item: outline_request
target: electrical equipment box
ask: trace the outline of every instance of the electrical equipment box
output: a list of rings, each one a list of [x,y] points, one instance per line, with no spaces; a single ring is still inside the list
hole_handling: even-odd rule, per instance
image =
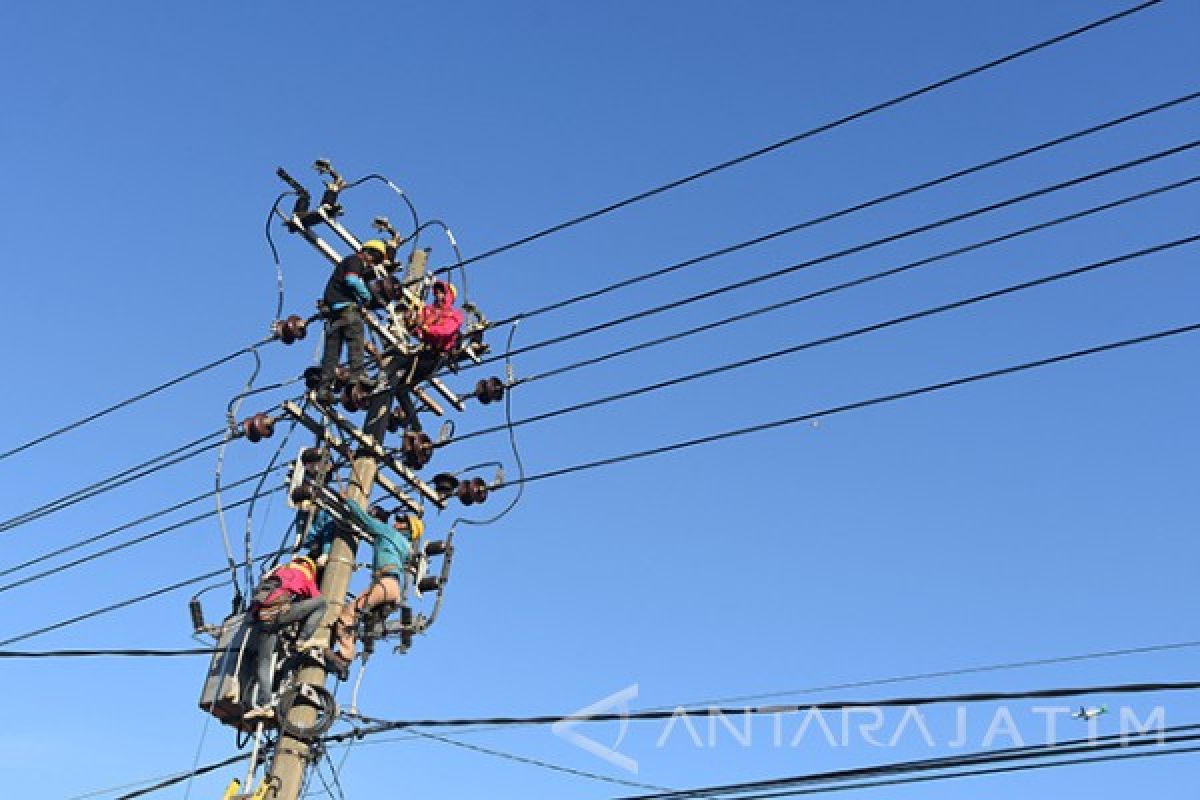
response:
[[[223,723],[240,727],[242,717],[249,705],[248,693],[253,679],[256,654],[253,648],[251,620],[245,612],[227,617],[222,624],[217,638],[216,647],[204,684],[199,703],[200,709],[212,714]]]

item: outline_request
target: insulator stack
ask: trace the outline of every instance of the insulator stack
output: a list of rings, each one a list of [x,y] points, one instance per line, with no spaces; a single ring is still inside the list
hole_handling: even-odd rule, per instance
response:
[[[403,464],[412,469],[420,469],[427,465],[432,457],[434,447],[432,439],[423,432],[415,432],[411,431],[405,433],[402,440]]]
[[[439,576],[431,575],[423,578],[419,581],[418,586],[419,590],[423,593],[436,591],[441,588],[441,581]]]
[[[314,390],[320,388],[321,382],[321,368],[313,366],[305,369],[303,373],[303,378],[307,389]]]
[[[291,315],[284,320],[275,321],[274,330],[279,339],[286,345],[290,345],[306,337],[308,324],[307,320],[297,315]]]
[[[342,389],[341,400],[342,406],[349,412],[353,413],[365,409],[368,404],[369,392],[364,389],[359,384],[348,384]]]
[[[503,381],[497,377],[489,377],[478,381],[475,388],[474,395],[482,404],[486,405],[499,401],[503,398],[506,386]]]
[[[314,493],[311,487],[306,484],[297,485],[291,492],[290,497],[293,503],[298,504],[304,503],[314,499]]]
[[[244,434],[250,442],[256,443],[273,435],[275,427],[275,420],[263,412],[252,416],[243,421],[241,426]]]

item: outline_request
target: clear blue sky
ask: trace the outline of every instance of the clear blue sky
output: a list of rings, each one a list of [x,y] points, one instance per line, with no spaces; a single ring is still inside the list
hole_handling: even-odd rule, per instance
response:
[[[447,220],[468,255],[908,90],[1127,6],[1128,2],[632,3],[8,3],[0,13],[6,194],[0,216],[9,280],[2,449],[263,337],[275,308],[275,276],[262,230],[281,164],[312,183],[306,164],[326,155],[349,177],[380,171],[407,189],[423,216]],[[1197,339],[1195,335],[686,452],[537,484],[503,524],[464,531],[442,621],[404,657],[376,656],[365,678],[363,711],[389,718],[570,711],[634,683],[645,706],[1196,638]],[[1196,90],[1200,4],[1177,0],[986,74],[472,268],[470,295],[497,318],[814,216]],[[533,472],[824,407],[1198,320],[1195,246],[769,364],[520,430],[520,448]],[[201,659],[4,662],[7,725],[0,733],[0,780],[14,794],[62,797],[188,768],[202,739]],[[1197,232],[1195,187],[515,393],[518,417],[831,333]],[[522,325],[521,344],[821,254],[1188,141],[1200,128],[1195,102],[1031,158]],[[0,505],[6,518],[216,428],[251,366],[248,358],[0,464]],[[1195,152],[518,360],[524,375],[1196,174]],[[628,791],[420,740],[355,746],[341,776],[347,794],[603,798]],[[221,566],[218,528],[207,522],[7,593],[0,639]],[[653,727],[633,729],[620,749],[641,763],[639,781],[674,788],[931,755],[915,737],[895,748],[806,746],[697,749],[678,733],[661,750]],[[1171,795],[1195,784],[1193,756],[888,789],[887,797]],[[209,489],[215,461],[206,456],[0,536],[7,565]],[[1194,678],[1194,650],[849,692],[860,696]],[[185,591],[18,644],[25,648],[190,646]],[[478,733],[463,740],[609,775],[620,772],[542,729]],[[314,253],[279,231],[289,312],[308,313],[328,271]],[[297,374],[313,353],[313,337],[300,347],[264,349],[264,382]],[[439,453],[434,469],[509,456],[501,435]],[[378,186],[345,197],[358,231],[374,213],[405,214]],[[1139,712],[1163,703],[1169,725],[1198,720],[1200,702],[1185,695],[1138,699]],[[232,446],[225,475],[236,479],[261,467],[272,447]],[[289,513],[278,501],[255,520],[262,547],[280,537]],[[201,764],[233,753],[232,733],[213,724],[203,737]],[[463,431],[500,422],[500,409],[475,407],[459,424]],[[237,768],[195,782],[192,797],[216,797]],[[1017,716],[1032,741],[1042,724],[1022,705]],[[229,595],[211,592],[207,612],[217,618]],[[615,725],[592,732],[611,743]]]

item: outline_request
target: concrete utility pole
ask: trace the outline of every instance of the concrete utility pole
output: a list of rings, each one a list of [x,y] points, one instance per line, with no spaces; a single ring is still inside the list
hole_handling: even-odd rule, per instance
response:
[[[298,800],[306,771],[312,762],[314,755],[311,745],[300,739],[281,733],[265,784],[276,788],[271,796],[277,800]],[[328,610],[319,632],[327,637],[344,604],[354,568],[357,542],[353,536],[341,530],[332,545],[320,588],[328,603]],[[365,449],[359,451],[354,460],[347,498],[367,507],[378,471],[378,461]],[[386,432],[386,413],[390,404],[391,392],[384,392],[372,399],[367,411],[367,431],[381,446]],[[301,728],[310,727],[316,720],[317,710],[303,703],[294,703],[289,712],[287,722]],[[325,668],[310,664],[297,672],[297,684],[324,685],[327,677]]]

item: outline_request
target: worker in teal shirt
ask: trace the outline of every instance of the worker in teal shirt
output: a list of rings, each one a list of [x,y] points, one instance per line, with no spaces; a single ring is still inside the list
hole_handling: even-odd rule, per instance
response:
[[[383,604],[401,602],[403,589],[403,570],[411,558],[413,546],[423,533],[425,524],[419,517],[411,515],[398,515],[392,525],[387,524],[388,513],[378,506],[372,506],[370,514],[353,500],[346,500],[346,508],[373,539],[373,582],[357,599],[353,605],[344,605],[336,625],[336,644],[328,653],[335,666],[344,670],[355,655],[355,630],[358,617]]]

